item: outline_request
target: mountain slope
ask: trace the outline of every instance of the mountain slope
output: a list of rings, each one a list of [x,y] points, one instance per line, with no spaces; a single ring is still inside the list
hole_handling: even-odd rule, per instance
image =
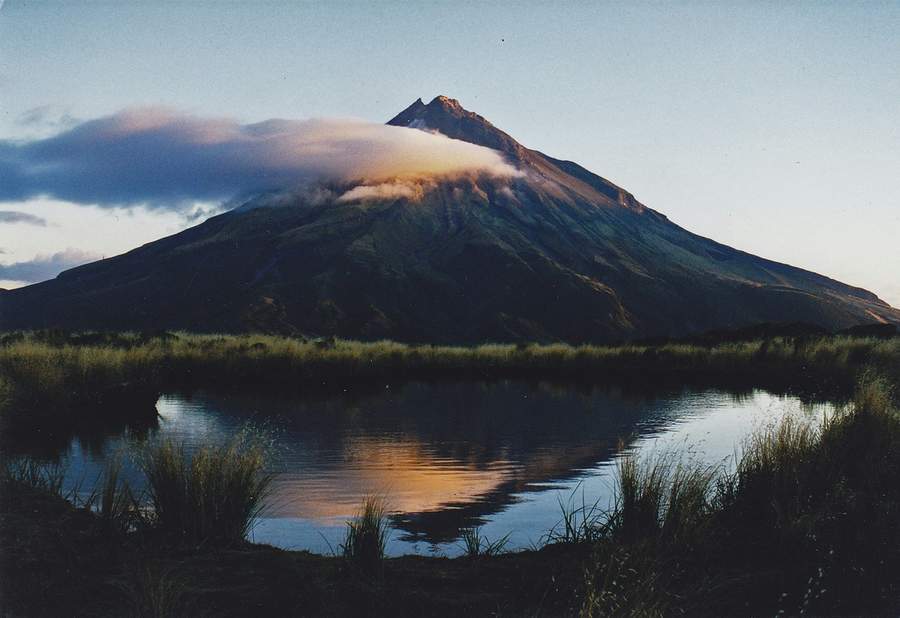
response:
[[[878,321],[900,322],[900,313],[870,293],[807,271],[759,258],[685,231],[619,187],[571,162],[558,160],[526,147],[450,98],[440,97],[426,105],[419,99],[389,123],[429,131],[500,150],[522,173],[512,178],[473,174],[422,181],[414,197],[338,200],[352,185],[325,184],[312,200],[309,192],[269,194],[187,230],[116,257],[66,271],[53,280],[0,294],[0,328],[185,329],[204,331],[263,330],[349,337],[445,342],[541,340],[604,341],[659,335],[680,335],[768,322],[809,322],[831,329]]]

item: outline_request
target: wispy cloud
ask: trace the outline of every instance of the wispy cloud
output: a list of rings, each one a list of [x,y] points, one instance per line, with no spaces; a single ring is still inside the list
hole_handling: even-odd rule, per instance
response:
[[[66,111],[61,110],[52,105],[43,105],[28,109],[16,118],[16,123],[20,126],[34,128],[44,131],[58,131],[70,128],[79,123],[78,119],[74,117]]]
[[[51,279],[64,270],[99,259],[101,256],[96,253],[70,248],[54,254],[38,256],[31,260],[5,265],[0,264],[0,280],[18,281],[32,283]]]
[[[363,185],[357,186],[343,193],[338,199],[339,202],[374,200],[382,200],[399,198],[416,199],[420,198],[423,191],[422,183],[400,182],[389,182],[371,185]]]
[[[224,200],[243,193],[289,188],[316,180],[362,181],[365,185],[398,178],[476,172],[513,176],[516,172],[497,151],[421,131],[354,120],[272,120],[246,125],[229,119],[196,117],[158,108],[126,110],[115,115],[84,122],[51,137],[23,142],[0,141],[0,200],[11,201],[43,196],[72,202],[116,206],[144,204],[149,207],[184,210],[197,200]]]
[[[14,223],[24,224],[42,227],[46,227],[47,223],[46,219],[32,214],[19,211],[6,211],[0,210],[0,223],[16,224]]]

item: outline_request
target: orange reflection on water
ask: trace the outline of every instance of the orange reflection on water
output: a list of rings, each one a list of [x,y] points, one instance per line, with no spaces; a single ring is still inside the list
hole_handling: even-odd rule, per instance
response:
[[[521,467],[502,456],[487,462],[466,461],[458,458],[441,456],[426,444],[412,439],[386,439],[361,436],[346,439],[341,458],[326,469],[310,473],[286,470],[276,479],[271,516],[300,517],[331,523],[344,520],[356,513],[365,497],[374,494],[384,497],[389,510],[395,512],[420,512],[446,508],[448,503],[467,502],[496,490],[505,481],[515,476]]]

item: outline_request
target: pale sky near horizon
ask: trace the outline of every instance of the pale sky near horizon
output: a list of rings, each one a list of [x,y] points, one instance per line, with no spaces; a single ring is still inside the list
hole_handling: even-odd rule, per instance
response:
[[[0,4],[0,165],[5,148],[53,135],[82,122],[138,106],[164,106],[204,117],[230,117],[247,124],[273,118],[355,117],[383,123],[418,97],[447,94],[499,126],[525,145],[576,162],[630,190],[640,200],[689,230],[752,253],[815,271],[871,290],[897,307],[900,300],[900,2],[590,3],[325,3],[26,3],[9,0]],[[119,253],[197,222],[163,203],[128,209],[33,198],[0,202],[0,286],[17,284],[10,277],[43,276],[79,261]],[[215,204],[197,203],[200,211]]]

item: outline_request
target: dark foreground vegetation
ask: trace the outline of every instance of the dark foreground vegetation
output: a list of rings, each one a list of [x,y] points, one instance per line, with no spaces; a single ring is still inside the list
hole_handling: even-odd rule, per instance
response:
[[[58,470],[24,461],[7,461],[0,487],[0,576],[3,612],[10,615],[525,615],[646,616],[691,615],[898,615],[900,606],[900,420],[896,397],[900,352],[897,339],[846,337],[780,339],[707,346],[680,344],[646,347],[485,346],[478,348],[415,348],[384,343],[300,342],[259,337],[215,338],[181,336],[137,342],[129,335],[120,344],[52,344],[26,338],[0,349],[0,361],[12,386],[8,401],[27,402],[37,373],[45,370],[60,385],[58,414],[67,414],[66,397],[84,397],[93,385],[140,382],[166,388],[170,362],[198,380],[213,379],[212,366],[233,377],[307,376],[314,366],[323,376],[374,375],[446,368],[494,372],[568,368],[579,371],[641,371],[650,378],[667,365],[677,376],[723,376],[749,370],[747,380],[786,372],[796,380],[856,382],[853,400],[821,426],[793,417],[758,431],[744,444],[733,470],[702,467],[671,453],[651,458],[625,457],[619,467],[617,502],[611,507],[574,502],[564,506],[559,527],[548,532],[546,545],[530,552],[504,553],[503,539],[487,540],[475,529],[464,534],[465,557],[454,559],[414,557],[384,559],[385,516],[376,498],[364,505],[333,557],[252,545],[242,539],[263,506],[269,479],[263,474],[264,445],[251,436],[238,436],[233,443],[189,459],[173,444],[152,444],[142,456],[149,495],[136,497],[118,478],[113,462],[95,494],[74,504],[62,496]],[[25,414],[16,404],[6,414]]]

